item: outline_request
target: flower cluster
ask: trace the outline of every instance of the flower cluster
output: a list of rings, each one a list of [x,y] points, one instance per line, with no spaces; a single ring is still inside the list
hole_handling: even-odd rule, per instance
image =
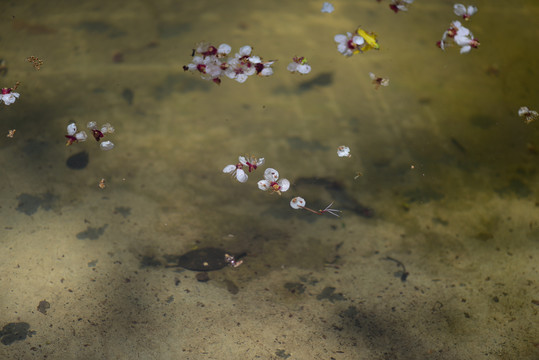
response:
[[[230,174],[234,177],[240,182],[243,183],[248,180],[248,176],[242,168],[247,167],[249,172],[256,170],[258,166],[264,165],[264,158],[260,158],[258,159],[252,156],[247,158],[243,156],[239,156],[239,162],[235,165],[227,165],[223,170],[224,173]]]
[[[1,88],[0,101],[0,102],[4,102],[5,105],[9,105],[13,103],[19,98],[20,94],[16,92],[15,91],[19,83],[18,83],[12,88]]]
[[[450,26],[444,33],[441,40],[437,42],[437,46],[444,50],[450,42],[452,42],[457,45],[461,47],[460,52],[461,54],[469,52],[472,48],[477,48],[480,44],[478,40],[474,37],[470,30],[465,27],[458,21],[453,21]]]
[[[280,180],[278,171],[272,168],[267,168],[264,172],[264,178],[257,183],[259,189],[263,191],[268,191],[271,193],[276,193],[280,195],[284,192],[288,191],[291,185],[289,180],[284,178]],[[247,167],[249,172],[256,170],[258,166],[264,164],[264,158],[258,159],[252,156],[250,157],[239,156],[239,162],[235,165],[227,165],[223,170],[224,173],[230,174],[240,182],[243,183],[248,180],[248,176],[243,168]],[[319,215],[326,213],[339,217],[340,210],[332,209],[333,201],[325,209],[316,211],[306,207],[306,203],[304,199],[300,197],[294,197],[290,202],[290,206],[294,209],[303,209]],[[227,260],[233,266],[235,262],[230,262]],[[238,265],[242,263],[239,261]]]
[[[537,111],[531,110],[527,107],[521,107],[518,112],[518,114],[519,116],[524,118],[525,119],[525,123],[528,124],[535,120],[539,118],[539,114]]]
[[[248,180],[248,176],[243,168],[247,167],[249,173],[255,170],[265,162],[264,158],[258,158],[251,156],[249,157],[239,156],[239,162],[235,165],[228,165],[223,169],[223,173],[230,174],[240,182],[243,183]],[[259,189],[265,191],[270,190],[270,192],[274,192],[280,194],[288,190],[290,186],[290,182],[286,179],[279,180],[279,175],[278,171],[272,168],[267,168],[264,173],[264,179],[259,181],[258,184]]]
[[[67,139],[66,146],[72,145],[73,143],[80,142],[84,142],[88,137],[85,131],[77,131],[78,129],[75,123],[70,123],[67,127],[67,133],[65,136]],[[108,123],[103,125],[99,130],[95,122],[92,121],[87,124],[88,129],[90,129],[95,139],[99,142],[103,138],[105,134],[109,134],[114,132],[114,128]],[[102,150],[110,150],[114,148],[114,144],[110,141],[104,141],[99,143]]]
[[[96,141],[100,142],[100,146],[101,150],[110,150],[114,148],[114,144],[110,141],[105,141],[101,142],[99,141],[107,134],[111,134],[116,130],[108,123],[104,124],[100,129],[97,126],[96,122],[92,121],[87,124],[87,128],[91,130],[94,137]]]
[[[193,55],[192,63],[183,66],[184,71],[190,71],[200,73],[203,79],[210,80],[217,84],[221,84],[221,76],[223,75],[240,83],[245,82],[250,75],[269,76],[273,74],[273,70],[271,66],[275,61],[270,61],[264,62],[260,57],[251,54],[252,48],[247,45],[240,48],[238,53],[231,57],[231,47],[227,44],[222,44],[217,48],[209,43],[201,43],[193,51]]]
[[[477,48],[480,44],[478,40],[473,35],[470,30],[465,27],[458,21],[453,21],[448,29],[444,32],[441,40],[437,42],[437,46],[443,50],[451,43],[453,43],[461,47],[460,52],[461,54],[469,52],[472,48]],[[467,7],[461,4],[454,4],[454,14],[462,18],[467,21],[470,17],[478,11],[477,7],[473,6],[469,6]]]
[[[294,57],[292,62],[287,66],[287,70],[294,73],[295,72],[302,74],[308,74],[311,70],[311,66],[307,64],[307,60],[303,57]]]
[[[470,17],[478,11],[477,7],[473,6],[469,6],[467,7],[462,4],[455,4],[454,7],[454,12],[457,16],[461,16],[466,21],[470,19]]]
[[[377,41],[377,35],[373,33],[369,33],[359,27],[354,34],[347,32],[346,35],[342,34],[339,34],[334,37],[334,40],[337,44],[337,48],[339,52],[345,56],[351,56],[355,54],[360,53],[374,49],[379,50],[379,45]]]

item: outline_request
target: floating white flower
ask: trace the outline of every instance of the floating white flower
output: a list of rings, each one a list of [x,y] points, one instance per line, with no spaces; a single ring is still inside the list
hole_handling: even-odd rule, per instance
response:
[[[409,9],[407,8],[409,4],[413,3],[414,0],[392,0],[392,3],[389,5],[390,9],[397,13],[400,11],[406,11]]]
[[[327,2],[324,2],[321,11],[323,13],[332,13],[334,11],[334,7],[331,3]]]
[[[354,34],[347,32],[346,35],[339,34],[334,37],[334,41],[337,43],[338,51],[342,54],[346,56],[353,56],[351,55],[374,49],[379,50],[379,45],[377,39],[377,34],[367,32],[359,27]]]
[[[1,90],[0,97],[0,101],[4,102],[5,105],[9,105],[13,103],[19,98],[20,94],[14,91],[19,83],[18,83],[13,87],[15,88],[2,88]]]
[[[307,60],[303,57],[294,57],[292,62],[287,66],[287,70],[291,71],[292,72],[297,72],[301,74],[308,74],[311,70],[311,66],[307,64]]]
[[[334,41],[337,43],[338,51],[345,56],[351,56],[356,53],[359,53],[359,47],[365,43],[365,40],[361,36],[357,35],[353,35],[349,31],[345,34],[347,35],[339,34],[334,37]]]
[[[239,161],[243,166],[247,166],[249,172],[256,170],[258,166],[260,166],[264,164],[265,160],[264,158],[257,158],[253,156],[246,157],[242,156],[239,156]]]
[[[252,156],[249,157],[239,156],[239,162],[235,165],[227,165],[223,170],[224,173],[230,174],[234,177],[240,182],[243,183],[248,180],[248,176],[242,168],[247,167],[249,172],[256,170],[258,166],[262,165],[264,162],[264,158],[260,158],[258,159]]]
[[[469,6],[467,7],[462,4],[455,4],[454,7],[454,12],[457,16],[461,16],[465,20],[469,20],[470,17],[476,13],[477,13],[478,9],[477,7],[473,6]]]
[[[451,23],[450,28],[444,32],[441,41],[438,41],[437,44],[443,51],[450,40],[451,41],[461,47],[460,52],[461,54],[469,52],[473,48],[477,48],[480,44],[478,40],[474,38],[474,37],[470,30],[465,27],[459,21],[455,21]]]
[[[264,173],[264,180],[259,180],[258,185],[259,189],[265,191],[269,190],[277,193],[281,196],[281,192],[285,192],[290,188],[290,183],[287,179],[283,179],[279,180],[279,175],[278,171],[272,168],[267,168]]]
[[[115,130],[111,125],[110,123],[107,123],[102,126],[100,130],[95,121],[88,122],[87,127],[87,128],[91,130],[95,140],[99,142],[104,136],[106,134],[110,134],[114,132]]]
[[[87,134],[83,131],[77,132],[77,127],[75,123],[70,123],[67,127],[67,135],[64,136],[68,139],[65,146],[68,146],[76,142],[81,142],[86,141],[87,137]]]
[[[539,118],[539,114],[537,111],[531,110],[527,107],[521,107],[518,112],[518,114],[519,116],[524,118],[525,119],[525,123],[528,124],[535,120]]]
[[[375,89],[377,89],[381,86],[388,86],[389,84],[389,79],[384,78],[376,76],[374,73],[370,72],[369,75],[371,79],[373,84],[375,84]]]
[[[306,203],[306,201],[301,197],[294,197],[290,202],[290,206],[294,209],[301,209],[305,207]]]
[[[350,154],[350,148],[346,146],[342,145],[337,148],[337,153],[339,157],[349,157],[353,156]]]

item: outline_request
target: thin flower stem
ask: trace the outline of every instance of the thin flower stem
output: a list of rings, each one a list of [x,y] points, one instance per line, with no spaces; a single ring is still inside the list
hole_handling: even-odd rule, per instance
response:
[[[333,202],[331,202],[325,209],[317,211],[306,207],[301,207],[301,208],[311,212],[318,215],[323,215],[324,213],[328,213],[337,217],[341,217],[340,216],[338,213],[342,211],[335,209],[331,209],[331,207],[333,204]]]
[[[301,207],[301,208],[316,214],[318,215],[322,215],[322,213],[318,211],[316,211],[312,209],[305,207]]]

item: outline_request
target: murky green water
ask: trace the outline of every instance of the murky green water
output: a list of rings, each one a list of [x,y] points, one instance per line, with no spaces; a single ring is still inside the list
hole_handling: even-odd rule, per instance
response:
[[[526,125],[517,113],[521,105],[537,110],[538,70],[536,66],[539,10],[537,2],[476,1],[479,12],[466,24],[482,44],[463,56],[454,47],[443,52],[434,45],[455,17],[451,1],[416,1],[407,13],[392,13],[388,0],[335,1],[332,15],[319,12],[323,2],[156,1],[10,2],[1,3],[0,57],[6,61],[7,73],[0,76],[1,87],[12,87],[18,80],[20,97],[13,105],[0,107],[0,135],[16,128],[14,138],[0,137],[1,180],[0,185],[0,270],[0,359],[538,359],[539,321],[538,121]],[[191,49],[200,41],[231,44],[234,52],[246,44],[266,60],[277,59],[273,77],[251,77],[242,85],[224,77],[220,87],[181,68],[191,61]],[[241,266],[208,272],[209,282],[193,271],[165,267],[168,261],[190,250],[214,247],[234,254],[247,253]],[[360,26],[377,33],[381,49],[347,58],[339,54],[332,37]],[[66,125],[73,121],[82,129],[88,121],[113,124],[117,132],[107,136],[117,147],[103,152],[93,138],[65,147]],[[222,173],[222,168],[247,154],[266,158],[266,163],[241,184]],[[282,195],[262,193],[256,185],[266,167],[276,168],[293,186]],[[288,206],[293,196],[303,196],[316,211],[333,201],[343,216],[319,216]],[[287,73],[286,66],[293,56],[306,56],[314,71],[307,76]],[[390,86],[374,90],[369,71],[390,79]],[[337,158],[336,147],[343,144],[352,148],[352,158]],[[44,60],[38,72],[25,59],[31,55]]]

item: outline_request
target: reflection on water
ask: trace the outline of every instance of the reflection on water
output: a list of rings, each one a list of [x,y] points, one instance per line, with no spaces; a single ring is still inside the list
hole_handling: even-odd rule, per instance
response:
[[[1,87],[12,87],[19,81],[17,101],[0,109],[0,124],[5,135],[0,140],[2,257],[0,355],[4,358],[167,358],[414,359],[531,359],[539,356],[537,247],[539,239],[537,170],[538,122],[525,123],[517,114],[522,105],[537,110],[536,33],[539,6],[532,0],[514,4],[477,0],[478,12],[465,24],[481,42],[480,47],[462,55],[455,46],[442,51],[435,45],[455,17],[450,1],[415,1],[406,12],[393,13],[389,0],[334,2],[334,13],[321,13],[322,3],[179,1],[7,3],[1,4]],[[234,51],[247,44],[265,60],[276,60],[272,77],[250,77],[243,85],[225,77],[219,86],[181,68],[192,61],[191,50],[199,42],[228,43]],[[113,151],[102,151],[94,138],[65,147],[66,126],[74,121],[82,130],[89,121],[115,126]],[[338,53],[333,37],[360,26],[376,33],[380,48],[347,58]],[[265,161],[243,184],[222,173],[224,165],[236,163],[239,155],[264,157]],[[269,166],[291,182],[291,189],[280,196],[259,191],[257,184]],[[291,209],[289,201],[299,195],[316,211],[332,203],[343,212],[340,218]],[[285,68],[294,56],[305,56],[313,68],[309,75],[290,74]],[[234,268],[214,254],[242,255],[243,264]],[[375,87],[368,73],[390,79],[389,86]],[[350,146],[352,157],[339,158],[336,152],[339,145]],[[38,70],[26,58],[33,56],[43,61]]]

